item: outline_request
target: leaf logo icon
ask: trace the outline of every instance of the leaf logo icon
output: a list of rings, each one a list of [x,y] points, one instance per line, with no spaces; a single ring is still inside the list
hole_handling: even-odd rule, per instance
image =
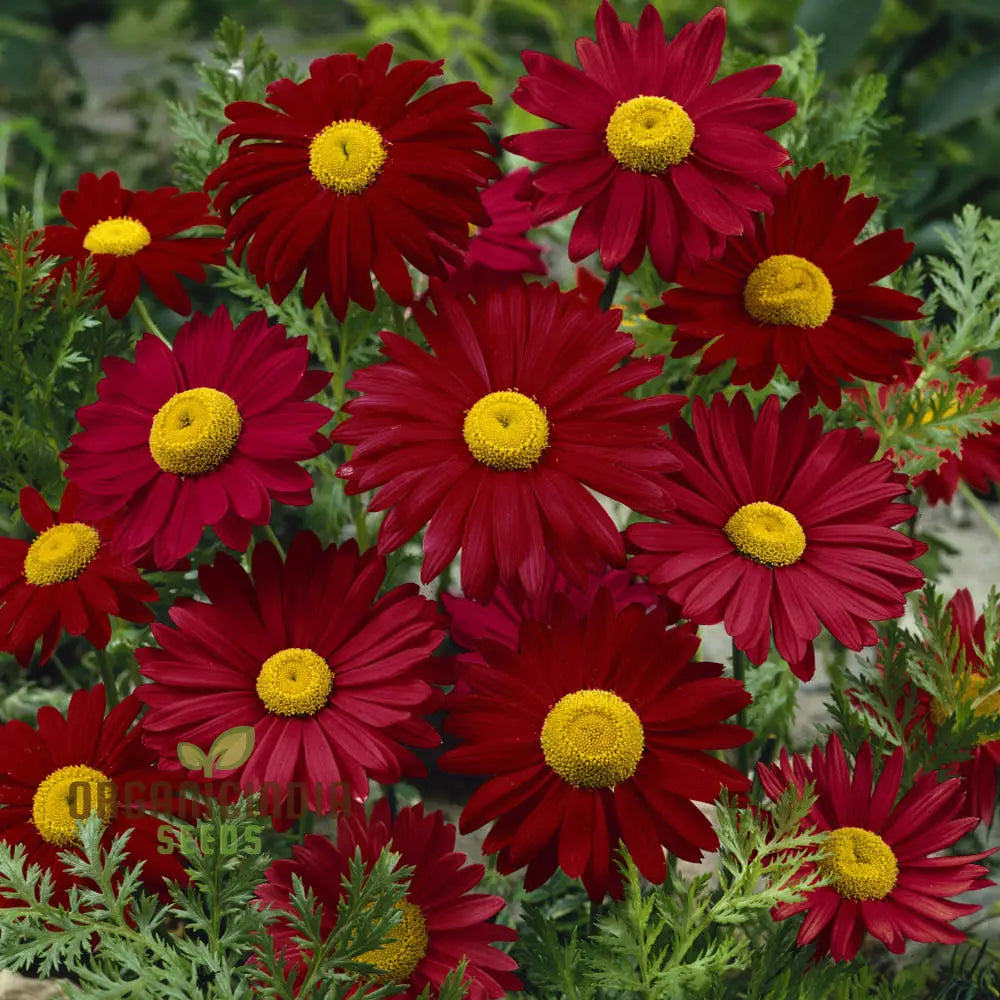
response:
[[[214,740],[207,754],[194,744],[189,742],[180,742],[177,746],[178,757],[182,765],[191,770],[202,769],[206,778],[212,777],[213,771],[223,771],[232,770],[240,766],[248,760],[253,750],[255,739],[255,731],[253,726],[238,726],[225,731]]]

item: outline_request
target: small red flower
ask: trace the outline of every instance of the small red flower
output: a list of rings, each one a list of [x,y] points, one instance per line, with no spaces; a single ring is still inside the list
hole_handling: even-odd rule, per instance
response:
[[[64,271],[74,276],[88,256],[93,262],[97,277],[95,292],[100,294],[112,317],[122,319],[139,294],[142,279],[164,306],[184,316],[191,313],[190,298],[179,280],[180,275],[201,283],[206,280],[205,265],[222,265],[226,241],[218,237],[197,237],[180,235],[194,227],[221,225],[218,217],[211,212],[209,196],[201,192],[182,193],[175,187],[163,187],[151,192],[123,189],[118,174],[110,171],[99,178],[91,172],[81,175],[77,190],[62,193],[59,210],[69,225],[46,225],[40,249],[41,256],[70,258],[55,269],[50,278],[57,281]]]
[[[111,548],[114,517],[92,521],[77,517],[79,491],[74,484],[66,485],[57,514],[34,488],[24,487],[18,500],[23,519],[39,535],[32,542],[0,537],[0,647],[13,653],[22,666],[28,666],[37,640],[42,638],[41,663],[50,657],[63,630],[72,635],[82,635],[99,650],[106,647],[111,637],[110,615],[138,623],[152,622],[154,615],[147,605],[159,599],[155,589],[143,581],[136,567],[127,564]]]
[[[445,822],[440,811],[425,815],[421,804],[403,809],[393,822],[387,800],[379,799],[367,820],[362,811],[339,817],[336,846],[323,836],[307,835],[302,845],[293,846],[293,859],[272,863],[256,893],[261,905],[291,911],[292,876],[298,876],[322,906],[320,930],[327,937],[336,926],[338,910],[344,895],[344,880],[357,850],[370,871],[386,846],[401,855],[397,865],[414,867],[404,900],[397,905],[402,915],[382,946],[357,958],[384,970],[377,981],[406,987],[398,996],[405,1000],[415,1000],[426,987],[435,998],[447,974],[464,958],[467,962],[464,982],[469,1000],[495,1000],[521,988],[514,960],[495,947],[496,942],[517,940],[515,930],[489,922],[505,905],[501,896],[470,892],[486,873],[483,865],[468,865],[466,855],[455,851],[455,827]],[[299,986],[306,963],[294,928],[282,919],[267,926],[279,954],[284,949],[287,975],[294,971]],[[346,995],[353,996],[358,991],[355,985]]]
[[[865,742],[859,751],[852,779],[842,746],[834,734],[825,752],[815,746],[810,763],[782,749],[779,765],[761,765],[758,772],[767,795],[776,802],[789,786],[802,794],[805,784],[812,781],[817,798],[802,826],[829,833],[816,859],[801,867],[798,878],[807,878],[818,866],[832,884],[813,890],[799,903],[778,905],[773,914],[777,921],[806,911],[797,939],[799,947],[815,941],[817,957],[829,952],[835,961],[848,961],[858,955],[866,930],[897,954],[905,950],[905,940],[959,944],[967,936],[950,924],[956,917],[977,911],[981,906],[951,902],[947,897],[993,885],[984,866],[973,863],[995,853],[997,848],[966,856],[931,856],[955,844],[978,824],[978,819],[962,817],[964,792],[957,778],[939,782],[936,773],[919,777],[897,803],[903,766],[903,749],[897,749],[883,764],[873,788],[872,748]]]

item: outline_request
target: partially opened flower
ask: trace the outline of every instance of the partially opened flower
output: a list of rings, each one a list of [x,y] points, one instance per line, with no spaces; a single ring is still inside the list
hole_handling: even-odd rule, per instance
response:
[[[150,333],[137,343],[134,364],[119,358],[104,359],[105,378],[98,384],[99,401],[77,411],[83,429],[63,454],[68,467],[65,475],[82,489],[81,512],[93,517],[118,514],[114,542],[132,560],[149,555],[160,568],[170,568],[195,548],[208,525],[226,545],[243,552],[249,543],[252,525],[269,523],[272,500],[299,506],[311,504],[312,476],[298,464],[329,449],[329,439],[317,432],[333,414],[324,404],[306,401],[326,386],[331,376],[326,372],[308,369],[309,355],[305,337],[288,339],[282,326],[270,326],[264,312],[249,315],[235,329],[223,305],[210,317],[198,315],[179,330],[172,349]]]
[[[488,225],[489,218],[480,201],[480,189],[501,173],[489,156],[494,147],[480,124],[489,120],[472,108],[491,101],[473,82],[443,84],[416,98],[416,93],[429,79],[442,74],[443,61],[410,60],[388,70],[393,46],[380,43],[365,58],[343,53],[312,61],[306,81],[278,80],[267,87],[267,105],[241,100],[224,109],[232,124],[221,129],[219,141],[233,137],[226,161],[207,177],[206,190],[221,189],[216,197],[237,262],[246,254],[246,265],[261,287],[267,286],[275,303],[283,301],[305,273],[303,300],[311,308],[323,295],[337,318],[344,319],[350,300],[371,311],[375,303],[372,275],[396,302],[408,303],[414,294],[407,261],[424,274],[445,279],[447,263],[458,266],[469,243],[469,225]]]
[[[104,685],[74,692],[65,716],[47,705],[37,713],[37,729],[18,719],[0,726],[0,839],[10,846],[24,845],[27,864],[36,864],[52,877],[54,888],[53,905],[66,906],[68,890],[79,882],[57,856],[61,851],[80,853],[76,822],[97,814],[103,827],[101,845],[105,851],[115,837],[129,831],[127,850],[129,864],[143,861],[142,882],[147,890],[166,896],[165,878],[184,883],[187,877],[179,855],[159,853],[161,828],[171,826],[155,817],[153,811],[192,816],[193,805],[177,797],[177,780],[155,768],[155,755],[141,745],[139,726],[131,727],[142,705],[131,695],[106,714]],[[0,906],[20,905],[4,893],[0,893]]]
[[[857,955],[867,931],[897,954],[905,950],[905,939],[957,945],[967,936],[951,924],[955,918],[981,909],[978,905],[952,902],[947,898],[994,884],[982,877],[989,870],[974,863],[994,853],[997,848],[972,855],[934,856],[953,845],[978,824],[978,819],[963,816],[964,791],[958,778],[939,782],[936,773],[919,777],[900,799],[903,749],[878,764],[879,773],[875,775],[871,747],[866,741],[859,751],[852,775],[837,735],[832,736],[825,751],[815,746],[810,762],[783,749],[778,765],[761,765],[758,772],[767,795],[777,801],[789,786],[802,793],[807,782],[813,782],[816,800],[802,826],[828,832],[816,860],[804,863],[797,876],[802,880],[819,868],[831,884],[812,890],[798,903],[778,905],[773,915],[780,921],[801,912],[807,913],[796,938],[799,946],[815,943],[816,955],[830,954],[835,961],[849,961]]]
[[[518,580],[529,594],[540,592],[548,551],[564,574],[582,586],[589,568],[624,565],[624,543],[613,521],[588,488],[650,515],[664,514],[672,505],[665,473],[676,467],[662,426],[676,414],[683,400],[672,395],[633,400],[625,393],[656,376],[663,358],[626,360],[634,345],[631,337],[617,330],[620,312],[605,313],[553,285],[525,284],[523,280],[470,301],[435,288],[431,296],[436,312],[421,304],[414,307],[415,318],[433,353],[428,353],[396,333],[382,332],[383,350],[391,361],[355,372],[348,387],[363,394],[343,406],[350,417],[335,429],[333,440],[355,446],[350,460],[338,470],[350,495],[379,487],[369,509],[389,511],[380,528],[379,548],[384,554],[401,546],[427,523],[421,579],[430,582],[462,549],[461,584],[466,596],[485,601],[499,582]]]
[[[693,862],[719,845],[711,825],[693,801],[712,802],[723,787],[740,793],[749,787],[748,779],[708,752],[740,745],[752,738],[749,730],[724,722],[750,702],[750,696],[739,681],[723,678],[720,664],[692,661],[700,641],[690,625],[667,629],[668,613],[632,603],[619,613],[608,590],[601,588],[583,616],[577,616],[567,596],[557,595],[547,620],[522,622],[518,650],[489,639],[476,643],[481,662],[468,662],[463,672],[466,690],[448,696],[445,728],[464,742],[441,756],[439,764],[445,770],[490,776],[473,794],[461,814],[460,829],[465,833],[495,819],[482,849],[498,853],[497,870],[507,874],[527,865],[525,888],[531,890],[546,881],[559,866],[571,878],[581,878],[592,900],[599,900],[608,892],[619,898],[623,889],[614,854],[622,839],[643,876],[658,885],[666,876],[664,849]]]
[[[752,213],[771,210],[773,197],[783,190],[778,169],[790,161],[785,148],[764,134],[794,116],[795,102],[761,96],[781,74],[774,64],[742,71],[712,83],[720,64],[726,24],[725,10],[717,6],[698,22],[686,25],[668,45],[658,10],[647,4],[636,27],[622,23],[608,0],[603,0],[596,16],[596,41],[580,38],[576,47],[581,70],[535,51],[521,54],[528,75],[520,80],[511,98],[526,110],[559,126],[507,138],[504,148],[545,165],[535,174],[539,216],[552,220],[580,208],[569,243],[569,259],[577,261],[599,250],[603,267],[632,273],[648,251],[660,276],[671,281],[681,261],[696,262],[718,254],[728,237],[752,228]]]
[[[81,175],[77,190],[64,192],[60,200],[60,212],[70,225],[47,225],[39,250],[42,256],[68,258],[52,272],[51,278],[56,281],[64,271],[74,276],[85,261],[91,259],[97,276],[95,291],[114,318],[123,318],[139,294],[143,280],[163,306],[183,315],[191,313],[191,301],[179,278],[185,277],[201,283],[206,280],[205,265],[222,265],[226,241],[218,236],[184,236],[185,231],[204,226],[219,227],[220,219],[210,211],[210,199],[202,192],[181,193],[176,187],[165,187],[150,191],[132,191],[122,187],[117,172],[108,172],[99,178],[91,172]]]
[[[447,974],[467,960],[464,983],[469,1000],[496,1000],[522,987],[514,972],[517,963],[494,944],[517,939],[516,931],[490,921],[505,906],[501,896],[470,892],[483,878],[485,866],[468,864],[466,855],[455,850],[455,827],[445,822],[440,811],[425,815],[422,803],[402,809],[393,821],[387,799],[378,800],[369,819],[360,809],[339,818],[336,844],[318,835],[306,835],[303,844],[292,847],[293,859],[273,862],[256,892],[261,905],[291,912],[292,878],[297,875],[322,907],[320,929],[325,938],[335,929],[350,862],[358,851],[369,872],[385,847],[401,855],[397,865],[414,867],[404,900],[397,904],[401,917],[381,947],[355,958],[384,970],[376,975],[377,983],[404,986],[398,997],[415,1000],[426,987],[435,998]],[[308,955],[304,955],[293,925],[281,919],[267,926],[277,952],[284,950],[286,974],[294,973],[297,987],[304,974]],[[355,984],[346,995],[353,996],[359,988]]]
[[[676,325],[673,357],[689,356],[704,349],[697,371],[705,374],[726,361],[736,360],[730,381],[763,389],[780,366],[812,404],[818,398],[835,410],[840,404],[840,380],[857,378],[883,383],[900,374],[915,345],[875,320],[905,321],[919,319],[921,300],[876,283],[904,265],[913,248],[899,228],[854,243],[875,210],[879,199],[860,195],[847,199],[850,177],[827,175],[822,164],[793,176],[786,173],[783,192],[775,198],[773,215],[758,216],[743,236],[729,240],[720,259],[681,269],[676,278],[680,286],[663,293],[663,304],[647,312],[656,321]]]
[[[90,521],[77,516],[79,491],[74,484],[66,485],[58,511],[53,511],[35,489],[24,486],[18,499],[23,519],[39,535],[31,542],[10,538],[0,538],[0,647],[13,653],[22,666],[28,666],[37,641],[41,637],[41,663],[50,657],[63,630],[72,635],[83,635],[95,648],[105,649],[111,637],[110,614],[139,624],[152,621],[154,616],[148,605],[159,598],[155,589],[143,581],[137,569],[123,561],[120,555],[112,550],[113,518]]]
[[[208,748],[222,732],[241,725],[254,727],[254,753],[228,776],[246,791],[265,790],[270,806],[280,806],[291,783],[308,788],[308,807],[315,812],[330,812],[349,798],[365,800],[371,778],[390,785],[405,775],[423,776],[425,768],[408,747],[435,747],[441,739],[423,717],[435,709],[439,694],[431,685],[441,661],[430,660],[445,631],[433,603],[419,594],[415,583],[396,587],[379,598],[386,562],[371,549],[360,556],[355,542],[324,549],[313,533],[296,534],[284,563],[273,545],[264,542],[253,549],[251,577],[227,554],[199,568],[199,583],[209,602],[179,599],[168,613],[176,628],[155,624],[152,633],[160,647],[136,650],[142,674],[154,683],[141,685],[136,693],[150,708],[143,720],[145,743],[160,754],[163,767],[179,770],[178,741]]]
[[[629,566],[680,605],[682,616],[703,625],[722,621],[736,645],[757,665],[768,656],[772,634],[778,651],[798,677],[807,681],[814,672],[813,640],[824,624],[841,643],[854,650],[879,642],[872,622],[900,617],[905,611],[905,593],[922,585],[923,574],[911,564],[927,547],[892,528],[913,516],[917,508],[894,500],[907,492],[907,479],[886,459],[871,461],[878,445],[853,428],[824,432],[821,416],[809,417],[805,398],[796,395],[782,410],[777,396],[769,396],[756,417],[742,392],[730,403],[718,393],[709,407],[700,399],[694,401],[693,428],[678,420],[673,426],[674,450],[683,467],[670,481],[678,506],[664,517],[665,524],[641,523],[629,526],[625,536],[637,555]]]

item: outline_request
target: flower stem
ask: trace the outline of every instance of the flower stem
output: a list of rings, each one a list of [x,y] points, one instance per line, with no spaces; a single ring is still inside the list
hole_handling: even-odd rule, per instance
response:
[[[98,649],[96,652],[102,680],[106,690],[106,699],[108,710],[118,704],[119,699],[117,686],[110,662],[104,649]]]
[[[1000,523],[990,512],[984,503],[977,497],[972,489],[971,489],[963,480],[959,485],[958,489],[966,499],[978,515],[983,522],[991,531],[996,538],[1000,541]]]
[[[277,537],[269,522],[264,528],[265,534],[275,547],[283,561],[285,558],[285,551],[280,541]]]
[[[602,311],[606,311],[610,309],[612,305],[621,274],[621,266],[617,264],[609,273],[599,300],[599,306]]]
[[[733,677],[744,684],[745,679],[747,659],[745,653],[736,646],[733,640],[732,649]],[[742,744],[737,749],[738,769],[744,774],[748,774],[749,764],[749,744]],[[741,708],[737,716],[737,725],[746,726],[746,710]]]
[[[145,304],[141,298],[137,296],[134,302],[134,306],[141,321],[145,326],[148,332],[152,333],[170,347],[170,342],[160,329],[152,318]]]

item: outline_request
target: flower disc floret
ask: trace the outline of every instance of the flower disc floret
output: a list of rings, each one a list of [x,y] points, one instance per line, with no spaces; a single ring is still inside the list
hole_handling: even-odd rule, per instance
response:
[[[877,834],[866,829],[855,827],[841,827],[830,832],[822,847],[819,867],[831,880],[836,891],[843,897],[855,900],[880,900],[889,894],[895,886],[898,874],[898,863],[891,847]]]
[[[256,681],[256,691],[265,707],[272,713],[287,716],[315,715],[327,702],[332,689],[333,675],[327,661],[313,650],[291,647],[275,653],[263,663]]]
[[[476,402],[465,415],[463,426],[463,437],[471,453],[479,462],[499,471],[529,469],[537,463],[549,442],[549,425],[544,409],[534,400],[515,390],[504,390],[490,393]]]
[[[608,121],[605,136],[608,151],[622,167],[642,173],[658,174],[683,161],[689,155],[695,135],[695,125],[681,105],[666,98],[654,96],[640,96],[618,104]]]
[[[235,401],[227,394],[214,388],[200,387],[174,394],[159,410],[154,418],[149,438],[150,454],[164,472],[185,476],[196,476],[217,469],[233,451],[242,430],[242,419]]]
[[[774,568],[792,565],[800,559],[806,547],[806,537],[801,525],[792,513],[781,507],[765,501],[759,501],[742,506],[728,519],[723,529],[726,536],[742,555],[760,564]]]
[[[75,579],[87,567],[97,554],[101,543],[98,531],[90,525],[79,521],[55,525],[42,532],[30,546],[24,561],[24,577],[28,582],[37,586],[47,586]]]
[[[823,271],[809,260],[793,254],[777,254],[764,259],[748,276],[744,290],[744,305],[748,315],[761,322],[774,325],[788,325],[804,328],[814,328],[824,325],[834,310],[834,295],[832,285]]]
[[[600,689],[587,689],[564,695],[547,714],[541,732],[541,745],[546,763],[570,784],[578,788],[610,788],[629,779],[635,772],[644,748],[644,731],[640,718],[631,706],[614,692]]]
[[[100,221],[89,228],[83,240],[83,248],[93,254],[108,254],[118,257],[133,256],[148,245],[152,238],[149,229],[140,221],[132,217],[124,216]]]
[[[314,137],[309,146],[309,168],[314,178],[327,188],[341,195],[357,194],[369,187],[376,179],[387,157],[385,146],[380,132],[370,124],[356,119],[334,121]]]
[[[386,971],[374,977],[381,984],[395,983],[402,984],[408,981],[427,952],[429,941],[425,918],[417,905],[404,900],[395,905],[401,913],[400,922],[391,928],[382,946],[357,956],[356,961],[370,964]]]
[[[77,841],[77,820],[84,817],[88,808],[91,815],[98,812],[101,801],[101,787],[109,782],[108,776],[96,769],[85,765],[73,765],[59,768],[48,775],[37,788],[32,801],[32,819],[42,838],[49,843],[64,847]],[[105,826],[111,817],[102,815],[101,819]]]
[[[979,674],[972,674],[963,682],[960,677],[956,677],[955,682],[956,693],[961,701],[968,703],[978,700],[987,681],[986,676]],[[1000,721],[1000,690],[981,700],[975,707],[974,712],[975,717],[993,717]],[[938,698],[933,698],[930,703],[930,718],[936,725],[940,725],[951,715],[948,709]],[[982,744],[992,741],[993,737],[987,733],[977,739],[977,743]]]

